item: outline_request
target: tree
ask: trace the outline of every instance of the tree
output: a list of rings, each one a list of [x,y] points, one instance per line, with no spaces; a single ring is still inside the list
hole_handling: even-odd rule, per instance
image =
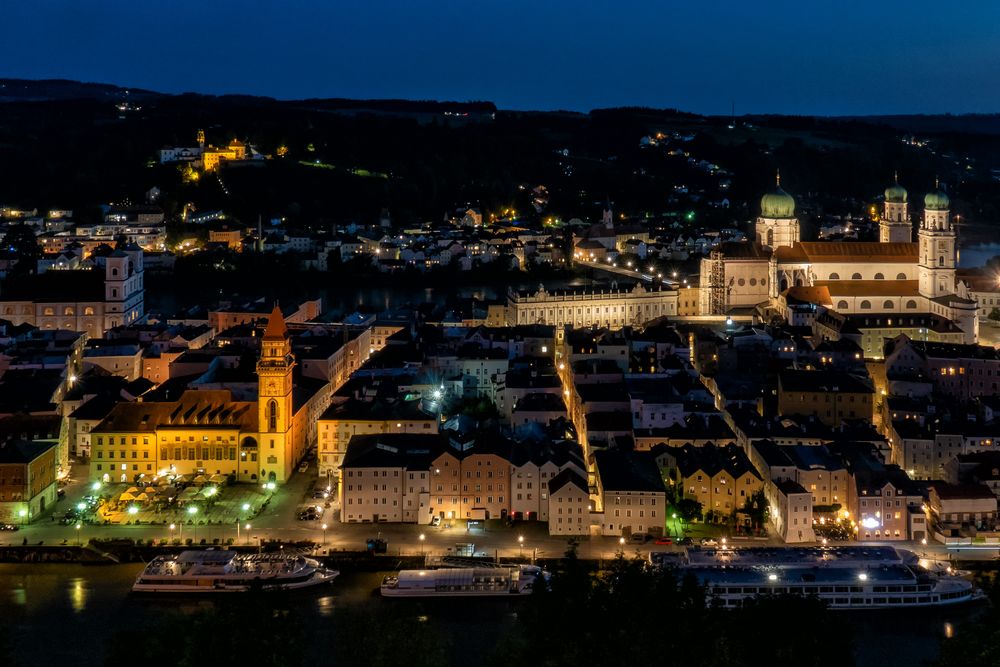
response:
[[[718,608],[707,601],[705,588],[691,575],[680,576],[675,569],[651,570],[641,559],[616,558],[606,571],[596,572],[578,560],[573,550],[555,567],[549,588],[538,586],[532,596],[522,602],[513,626],[498,646],[487,665],[531,664],[548,667],[611,666],[635,664],[744,667],[782,664],[811,667],[853,664],[850,630],[818,600],[779,596],[750,601],[744,609],[730,610]],[[776,628],[791,627],[796,636],[766,641]]]
[[[12,271],[13,275],[27,275],[35,272],[37,261],[40,256],[40,252],[36,237],[33,230],[24,223],[10,226],[1,243],[4,250],[10,253],[17,262]]]
[[[1000,308],[994,307],[988,315],[988,319],[995,321],[1000,321]]]
[[[765,525],[769,519],[769,504],[764,493],[763,489],[760,489],[747,498],[743,507],[742,511],[750,517],[755,529],[759,529]]]
[[[681,498],[676,503],[676,509],[679,516],[683,521],[689,523],[693,521],[702,519],[702,505],[698,500],[691,498]]]

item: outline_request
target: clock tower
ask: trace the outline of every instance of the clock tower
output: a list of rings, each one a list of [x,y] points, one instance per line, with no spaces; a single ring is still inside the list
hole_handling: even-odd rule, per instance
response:
[[[292,439],[293,404],[292,393],[293,389],[292,374],[295,363],[292,355],[287,327],[279,307],[275,305],[263,335],[261,345],[261,354],[257,365],[258,383],[258,409],[260,434],[259,477],[262,481],[286,481],[294,464],[294,448]]]

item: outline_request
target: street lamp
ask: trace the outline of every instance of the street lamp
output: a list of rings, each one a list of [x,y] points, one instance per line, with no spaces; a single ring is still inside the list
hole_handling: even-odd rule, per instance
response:
[[[193,505],[188,507],[187,511],[191,518],[192,525],[196,526],[195,527],[194,532],[194,540],[197,540],[197,524],[194,523],[194,517],[198,512],[198,508]]]
[[[81,537],[81,533],[82,523],[78,522],[75,525],[76,532],[77,534],[78,546],[82,546]]]
[[[251,526],[250,522],[245,524],[246,538],[246,544],[249,545],[250,543],[250,534]]]
[[[423,533],[419,534],[419,539],[421,547],[421,555],[424,556],[425,554],[424,543],[425,539],[425,535],[426,534]]]
[[[675,530],[677,534],[677,537],[680,538],[681,536],[680,530],[678,526],[677,525],[677,514],[678,513],[674,512],[672,514],[672,518],[674,522],[675,526]]]
[[[523,535],[519,535],[518,537],[519,549],[519,557],[523,557],[523,545],[524,539]]]
[[[326,533],[328,526],[326,523],[323,523],[321,527],[323,532],[323,544],[325,547],[326,543]]]
[[[18,512],[18,516],[24,524],[28,523],[27,518],[29,513],[27,508],[21,508]]]

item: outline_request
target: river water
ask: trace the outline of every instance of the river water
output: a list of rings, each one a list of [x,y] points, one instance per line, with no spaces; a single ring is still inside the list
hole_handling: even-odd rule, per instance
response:
[[[67,565],[0,565],[0,622],[10,628],[16,654],[24,666],[63,664],[75,667],[100,667],[103,663],[103,653],[110,639],[123,629],[150,621],[167,612],[192,612],[213,604],[231,604],[237,598],[157,597],[131,595],[128,590],[143,565],[91,566]],[[382,601],[374,594],[382,573],[343,574],[331,586],[297,592],[288,596],[308,629],[329,622],[337,610],[352,605],[381,604],[407,604],[415,615],[428,616],[449,639],[455,664],[475,664],[473,657],[489,651],[514,622],[517,602],[489,600],[436,600],[429,604],[412,601]],[[950,632],[958,632],[976,608],[961,607],[932,610],[893,610],[889,612],[849,612],[849,624],[854,628],[858,662],[862,666],[918,665],[935,657],[940,639]],[[318,655],[325,647],[311,646],[306,651]]]

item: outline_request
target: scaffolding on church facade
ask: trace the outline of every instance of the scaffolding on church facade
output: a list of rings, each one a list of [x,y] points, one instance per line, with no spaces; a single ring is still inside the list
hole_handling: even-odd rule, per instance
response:
[[[709,287],[710,293],[709,304],[710,314],[715,315],[722,315],[726,313],[727,309],[727,288],[725,282],[725,267],[724,256],[722,252],[718,250],[713,250],[710,254],[710,266]]]

